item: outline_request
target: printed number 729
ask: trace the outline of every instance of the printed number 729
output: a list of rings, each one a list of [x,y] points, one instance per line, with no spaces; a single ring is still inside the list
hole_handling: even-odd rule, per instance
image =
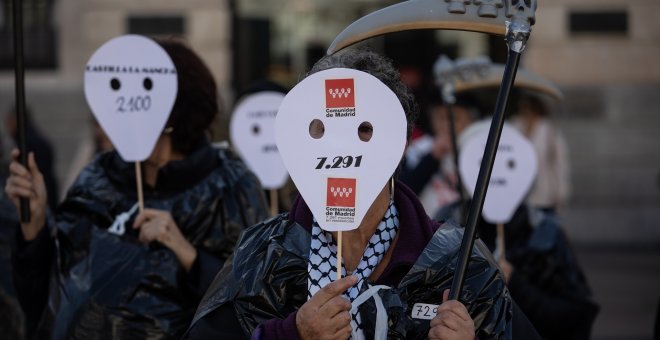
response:
[[[437,315],[438,305],[426,304],[420,303],[416,303],[413,307],[412,314],[412,318],[416,319],[420,319],[431,320]]]

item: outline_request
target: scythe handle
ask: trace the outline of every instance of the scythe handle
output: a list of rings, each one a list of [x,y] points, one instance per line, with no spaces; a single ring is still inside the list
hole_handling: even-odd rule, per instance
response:
[[[28,152],[26,145],[25,126],[26,122],[25,113],[24,61],[23,50],[23,31],[22,0],[13,0],[13,26],[15,77],[15,90],[17,133],[17,142],[20,153],[19,160],[22,165],[27,166]],[[21,222],[26,223],[30,221],[30,210],[29,199],[21,197],[20,200],[20,218]]]
[[[530,25],[533,19],[521,15],[517,17],[525,20],[514,20],[507,23],[507,33],[505,37],[509,48],[507,60],[501,85],[498,94],[495,108],[477,181],[466,223],[450,291],[449,299],[457,300],[461,295],[469,262],[475,239],[477,222],[482,211],[499,142],[504,121],[504,114],[510,93],[513,86],[521,54],[525,46],[531,30]]]

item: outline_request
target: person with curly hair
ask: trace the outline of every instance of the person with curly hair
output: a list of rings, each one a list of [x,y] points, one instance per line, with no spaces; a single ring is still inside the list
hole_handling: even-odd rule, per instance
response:
[[[510,339],[518,314],[510,297],[502,275],[489,252],[481,242],[476,242],[466,278],[465,288],[459,300],[447,300],[463,230],[456,224],[435,222],[430,219],[413,191],[394,178],[395,173],[377,196],[357,229],[343,232],[343,263],[348,275],[331,283],[322,267],[334,268],[335,234],[321,230],[304,199],[299,196],[290,211],[253,226],[244,232],[232,260],[223,268],[209,288],[184,339],[348,339],[374,338],[379,339]],[[407,117],[408,140],[416,112],[414,100],[390,61],[376,53],[359,50],[348,50],[340,54],[326,56],[314,65],[310,74],[333,68],[350,68],[371,74],[387,86],[398,98]],[[371,129],[358,129],[359,137],[365,137],[372,133]],[[368,291],[376,293],[364,301],[359,298]],[[418,307],[431,309],[415,317]],[[527,339],[536,339],[532,327]]]

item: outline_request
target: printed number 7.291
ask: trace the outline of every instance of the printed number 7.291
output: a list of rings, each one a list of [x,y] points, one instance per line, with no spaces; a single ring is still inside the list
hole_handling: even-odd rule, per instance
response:
[[[356,167],[360,167],[361,161],[363,156],[361,155],[355,157],[351,156],[337,156],[333,158],[331,162],[326,163],[329,157],[318,157],[319,162],[315,169],[321,169],[326,168],[324,169],[339,168],[347,168],[352,166]]]

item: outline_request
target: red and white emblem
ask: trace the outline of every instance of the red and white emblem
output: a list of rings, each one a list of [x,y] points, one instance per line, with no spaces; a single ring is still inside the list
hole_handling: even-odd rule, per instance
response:
[[[355,208],[356,178],[328,178],[327,187],[327,196],[326,205],[334,207],[346,207]]]
[[[326,99],[326,108],[336,108],[355,107],[355,98],[354,79],[325,79]]]

